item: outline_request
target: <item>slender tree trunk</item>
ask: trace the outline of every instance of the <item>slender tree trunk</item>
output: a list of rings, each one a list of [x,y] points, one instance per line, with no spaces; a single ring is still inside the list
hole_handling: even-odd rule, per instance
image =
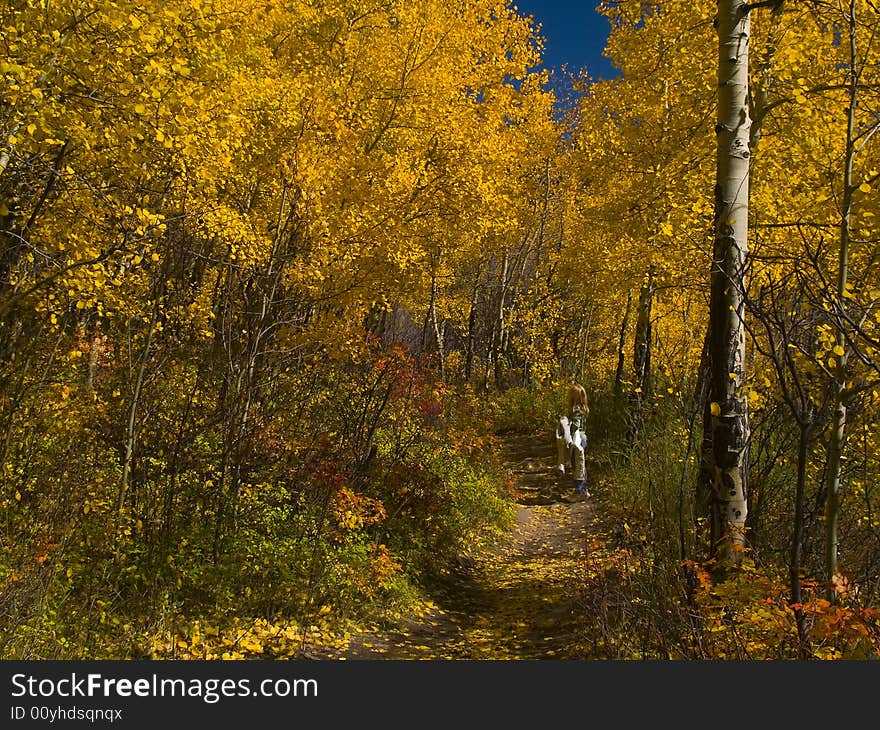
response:
[[[641,288],[638,306],[633,356],[634,382],[634,390],[637,402],[641,403],[649,396],[650,388],[651,349],[652,331],[651,323],[654,291],[653,271],[649,271],[647,279]]]
[[[439,362],[441,380],[446,381],[445,353],[444,346],[445,320],[441,326],[437,313],[436,300],[432,298],[431,317],[433,329],[437,350]]]
[[[854,187],[853,182],[853,163],[855,155],[855,117],[858,76],[856,65],[858,61],[856,42],[856,13],[855,0],[850,0],[848,15],[848,36],[849,52],[847,125],[843,176],[837,285],[834,304],[837,321],[836,346],[837,361],[835,367],[833,412],[828,451],[828,463],[826,482],[825,525],[825,575],[827,583],[827,596],[831,601],[836,597],[833,581],[838,572],[838,525],[842,463],[846,435],[847,417],[846,393],[847,387],[847,347],[844,312],[846,307],[845,293],[848,279],[850,231],[850,220]]]
[[[487,339],[485,369],[483,375],[483,382],[482,386],[485,391],[489,390],[494,361],[493,357],[494,351],[495,329],[495,320],[493,316]]]
[[[131,399],[127,418],[121,479],[117,497],[116,539],[119,540],[126,498],[130,486],[132,469],[139,430],[137,420],[142,390],[145,379],[146,367],[149,360],[161,301],[161,287],[156,293],[146,339],[135,379],[132,385]]]
[[[492,357],[494,365],[495,384],[496,388],[503,388],[503,363],[502,359],[505,330],[505,306],[507,279],[509,264],[509,256],[506,250],[503,257],[498,286],[498,296],[495,317],[495,324],[493,328],[492,349]]]
[[[438,317],[436,304],[437,300],[437,267],[439,264],[439,254],[436,262],[432,260],[432,265],[430,299],[429,306],[423,329],[422,342],[422,347],[423,351],[427,351],[427,332],[428,326],[430,323],[435,344],[439,362],[441,380],[446,380],[444,343],[443,328]]]
[[[710,333],[707,327],[702,348],[696,383],[691,401],[691,407],[694,419],[697,412],[701,410],[701,440],[694,496],[693,526],[694,530],[694,544],[696,552],[705,551],[703,557],[710,557],[714,552],[714,542],[712,512],[714,503],[713,499],[715,471],[712,437],[713,423],[709,393],[711,373]]]
[[[804,525],[804,506],[806,478],[806,471],[812,428],[811,422],[807,420],[799,424],[799,438],[796,491],[795,498],[795,512],[789,568],[791,598],[799,640],[799,658],[807,658],[810,654],[810,640],[806,625],[805,616],[802,606],[801,567],[802,546]]]
[[[470,309],[468,319],[468,328],[466,345],[465,366],[465,379],[467,383],[470,383],[472,376],[475,345],[475,330],[477,318],[477,309],[479,289],[479,282],[480,276],[478,271],[474,284],[470,302]]]
[[[428,347],[428,332],[431,322],[432,315],[434,308],[434,298],[436,291],[435,285],[436,281],[434,273],[432,271],[429,305],[426,311],[421,329],[420,350],[422,354],[426,354]]]
[[[614,382],[614,393],[619,396],[621,394],[625,367],[625,354],[626,334],[629,327],[629,323],[631,315],[632,301],[632,289],[628,293],[626,306],[621,324],[618,345],[618,359]]]
[[[744,283],[747,253],[749,182],[749,137],[748,78],[750,22],[747,4],[741,0],[719,0],[716,21],[719,41],[718,70],[717,175],[715,191],[714,251],[711,273],[709,326],[711,367],[710,389],[714,478],[713,543],[722,568],[739,564],[745,540],[745,523],[747,515],[747,497],[748,447],[750,432],[747,401],[741,389],[745,373]]]
[[[711,375],[710,334],[707,328],[701,355],[693,401],[695,408],[702,407],[702,435],[700,457],[695,496],[695,518],[699,533],[711,517],[712,496],[714,480],[714,457],[712,443],[712,425],[711,400],[708,396]]]

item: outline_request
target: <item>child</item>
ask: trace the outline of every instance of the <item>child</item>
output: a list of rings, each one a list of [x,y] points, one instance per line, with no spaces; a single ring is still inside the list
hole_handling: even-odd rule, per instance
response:
[[[566,400],[565,415],[561,416],[556,429],[557,457],[557,469],[561,474],[565,473],[566,464],[570,461],[572,469],[575,493],[590,497],[586,482],[585,461],[584,449],[587,443],[587,439],[585,431],[586,419],[589,413],[586,391],[580,384],[573,384],[569,389]]]

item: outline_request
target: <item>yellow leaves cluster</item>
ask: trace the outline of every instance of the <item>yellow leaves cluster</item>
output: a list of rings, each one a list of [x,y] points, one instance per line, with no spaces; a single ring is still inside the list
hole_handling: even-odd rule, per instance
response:
[[[442,315],[462,325],[467,314],[455,272],[472,269],[503,246],[515,245],[522,229],[536,225],[532,171],[554,153],[559,129],[552,116],[553,95],[543,89],[541,74],[532,74],[539,48],[531,24],[498,0],[470,0],[453,9],[439,0],[413,5],[394,3],[377,8],[360,0],[282,6],[267,0],[122,2],[96,7],[84,23],[73,0],[63,0],[46,7],[17,10],[14,24],[0,31],[9,54],[0,67],[0,93],[9,112],[0,130],[12,166],[37,158],[53,175],[54,194],[41,204],[38,193],[46,181],[34,178],[29,199],[0,200],[0,215],[24,219],[39,207],[28,232],[28,247],[12,265],[11,281],[18,290],[32,292],[30,304],[58,328],[70,310],[120,323],[150,321],[149,308],[159,292],[187,301],[175,312],[203,337],[210,336],[211,292],[232,270],[244,280],[283,258],[284,286],[347,315],[321,329],[334,314],[317,313],[310,334],[284,330],[285,336],[325,340],[332,356],[346,357],[352,328],[377,298],[421,307],[431,284],[424,270],[437,261]],[[195,273],[190,285],[177,282],[183,270]]]
[[[304,626],[292,620],[269,621],[263,618],[250,619],[237,617],[226,624],[197,620],[178,629],[163,632],[147,638],[149,656],[154,659],[207,660],[233,660],[266,658],[287,659],[298,657],[304,646],[310,641],[338,649],[347,645],[350,635],[346,630],[332,630],[327,626],[308,625]]]

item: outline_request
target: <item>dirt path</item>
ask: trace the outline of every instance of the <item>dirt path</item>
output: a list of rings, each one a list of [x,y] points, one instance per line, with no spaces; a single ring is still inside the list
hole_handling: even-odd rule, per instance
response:
[[[577,648],[579,620],[578,593],[584,584],[587,538],[593,518],[593,503],[588,499],[573,497],[569,476],[561,478],[554,473],[554,444],[540,434],[505,437],[505,462],[509,470],[516,475],[518,495],[515,529],[496,545],[461,560],[439,587],[428,611],[395,631],[354,635],[346,649],[335,652],[326,658],[347,659],[552,659],[585,658]]]

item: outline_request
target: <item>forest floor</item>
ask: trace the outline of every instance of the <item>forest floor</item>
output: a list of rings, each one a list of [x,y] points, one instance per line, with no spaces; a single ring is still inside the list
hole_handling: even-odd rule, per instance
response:
[[[310,646],[302,654],[315,659],[584,659],[582,598],[595,516],[593,500],[574,495],[570,475],[560,476],[554,471],[555,445],[540,434],[517,434],[504,437],[503,459],[508,470],[516,477],[516,518],[512,529],[492,544],[458,557],[450,571],[433,585],[424,609],[397,625],[354,634],[345,645],[334,648]]]

